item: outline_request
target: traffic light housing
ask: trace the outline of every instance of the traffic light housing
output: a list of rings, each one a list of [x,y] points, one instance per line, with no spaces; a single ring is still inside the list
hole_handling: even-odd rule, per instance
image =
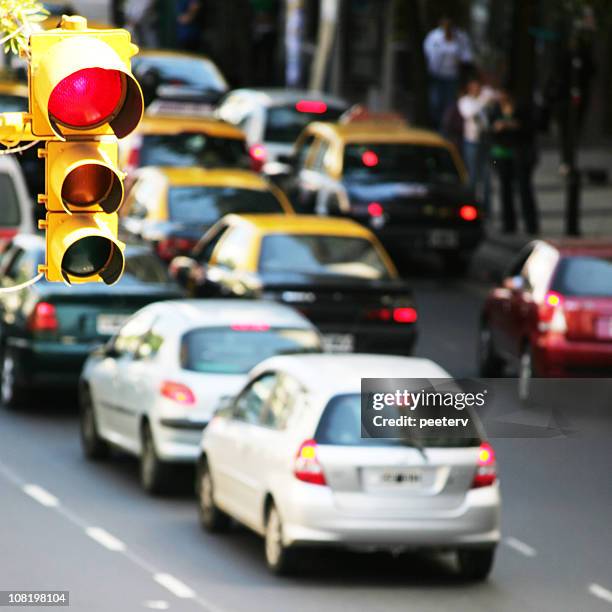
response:
[[[46,219],[39,225],[46,231],[46,262],[41,268],[48,281],[62,281],[67,283],[102,282],[112,284],[120,279],[124,266],[124,244],[118,240],[118,213],[124,198],[124,175],[118,167],[118,140],[132,132],[141,121],[143,110],[142,92],[130,69],[130,59],[137,50],[126,30],[89,30],[84,17],[63,17],[60,28],[31,34],[29,43],[30,51],[29,78],[31,132],[34,137],[46,140],[45,148],[38,153],[45,158],[45,177],[46,193],[39,196],[39,202],[46,206]]]

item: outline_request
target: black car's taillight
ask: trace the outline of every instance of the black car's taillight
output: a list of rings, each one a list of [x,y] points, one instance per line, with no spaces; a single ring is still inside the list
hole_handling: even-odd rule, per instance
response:
[[[59,328],[59,323],[57,317],[56,309],[54,305],[47,302],[38,302],[34,308],[28,319],[27,326],[29,331],[36,333],[39,332],[56,332]]]

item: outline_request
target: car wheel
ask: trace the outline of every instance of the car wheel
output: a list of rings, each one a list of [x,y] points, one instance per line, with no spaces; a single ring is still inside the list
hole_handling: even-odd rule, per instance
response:
[[[497,354],[494,347],[490,328],[486,321],[483,321],[479,331],[478,359],[479,373],[480,377],[488,377],[493,378],[502,376],[504,369],[504,362]]]
[[[492,569],[494,561],[495,548],[488,548],[484,549],[461,549],[457,551],[457,559],[459,568],[459,572],[462,578],[471,581],[481,581],[486,579],[489,575]]]
[[[295,566],[296,560],[296,550],[285,546],[283,542],[283,527],[280,515],[274,504],[272,504],[268,512],[265,531],[265,556],[268,569],[273,573],[279,575],[286,575],[291,573]]]
[[[90,460],[97,460],[106,458],[109,454],[110,448],[107,442],[101,438],[98,432],[92,398],[89,391],[83,387],[79,391],[80,425],[80,433],[81,445],[84,456]]]
[[[203,529],[208,532],[217,533],[227,531],[230,525],[230,517],[216,506],[214,499],[214,492],[211,474],[206,460],[202,459],[198,466],[196,483],[198,500],[198,511],[200,524]]]
[[[152,433],[149,424],[145,423],[142,428],[141,441],[140,474],[141,483],[144,490],[151,494],[162,494],[168,491],[170,480],[170,466],[158,457]]]
[[[527,401],[532,393],[532,380],[535,376],[533,358],[532,352],[530,346],[526,345],[520,357],[519,364],[518,391],[519,399],[523,401]]]
[[[28,394],[25,388],[18,383],[18,360],[14,351],[10,349],[6,349],[3,354],[2,365],[0,395],[3,405],[10,407],[16,407],[25,402]]]

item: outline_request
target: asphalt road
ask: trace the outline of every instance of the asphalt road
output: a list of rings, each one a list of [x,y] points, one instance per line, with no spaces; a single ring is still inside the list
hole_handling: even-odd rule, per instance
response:
[[[587,412],[577,405],[574,422],[580,433],[568,437],[495,439],[502,483],[504,536],[490,580],[482,585],[467,585],[456,579],[450,559],[413,555],[323,553],[309,557],[300,576],[288,579],[273,578],[264,567],[262,541],[242,528],[222,536],[203,535],[197,524],[194,498],[186,491],[164,499],[151,499],[139,488],[136,462],[124,456],[95,466],[81,459],[74,401],[59,402],[48,394],[19,412],[0,410],[0,590],[70,590],[71,610],[82,612],[135,612],[139,610],[286,612],[341,610],[394,611],[585,611],[612,610],[612,492],[611,463],[612,415]],[[421,317],[421,336],[416,353],[436,360],[456,376],[475,376],[475,330],[483,289],[467,283],[418,279],[415,284]]]

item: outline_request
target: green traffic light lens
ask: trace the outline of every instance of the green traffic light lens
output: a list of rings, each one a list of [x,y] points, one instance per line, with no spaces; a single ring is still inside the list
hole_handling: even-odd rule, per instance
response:
[[[76,277],[82,278],[101,273],[107,265],[115,248],[112,242],[106,238],[98,236],[90,236],[77,241],[66,250],[62,262],[62,269],[64,273]]]

